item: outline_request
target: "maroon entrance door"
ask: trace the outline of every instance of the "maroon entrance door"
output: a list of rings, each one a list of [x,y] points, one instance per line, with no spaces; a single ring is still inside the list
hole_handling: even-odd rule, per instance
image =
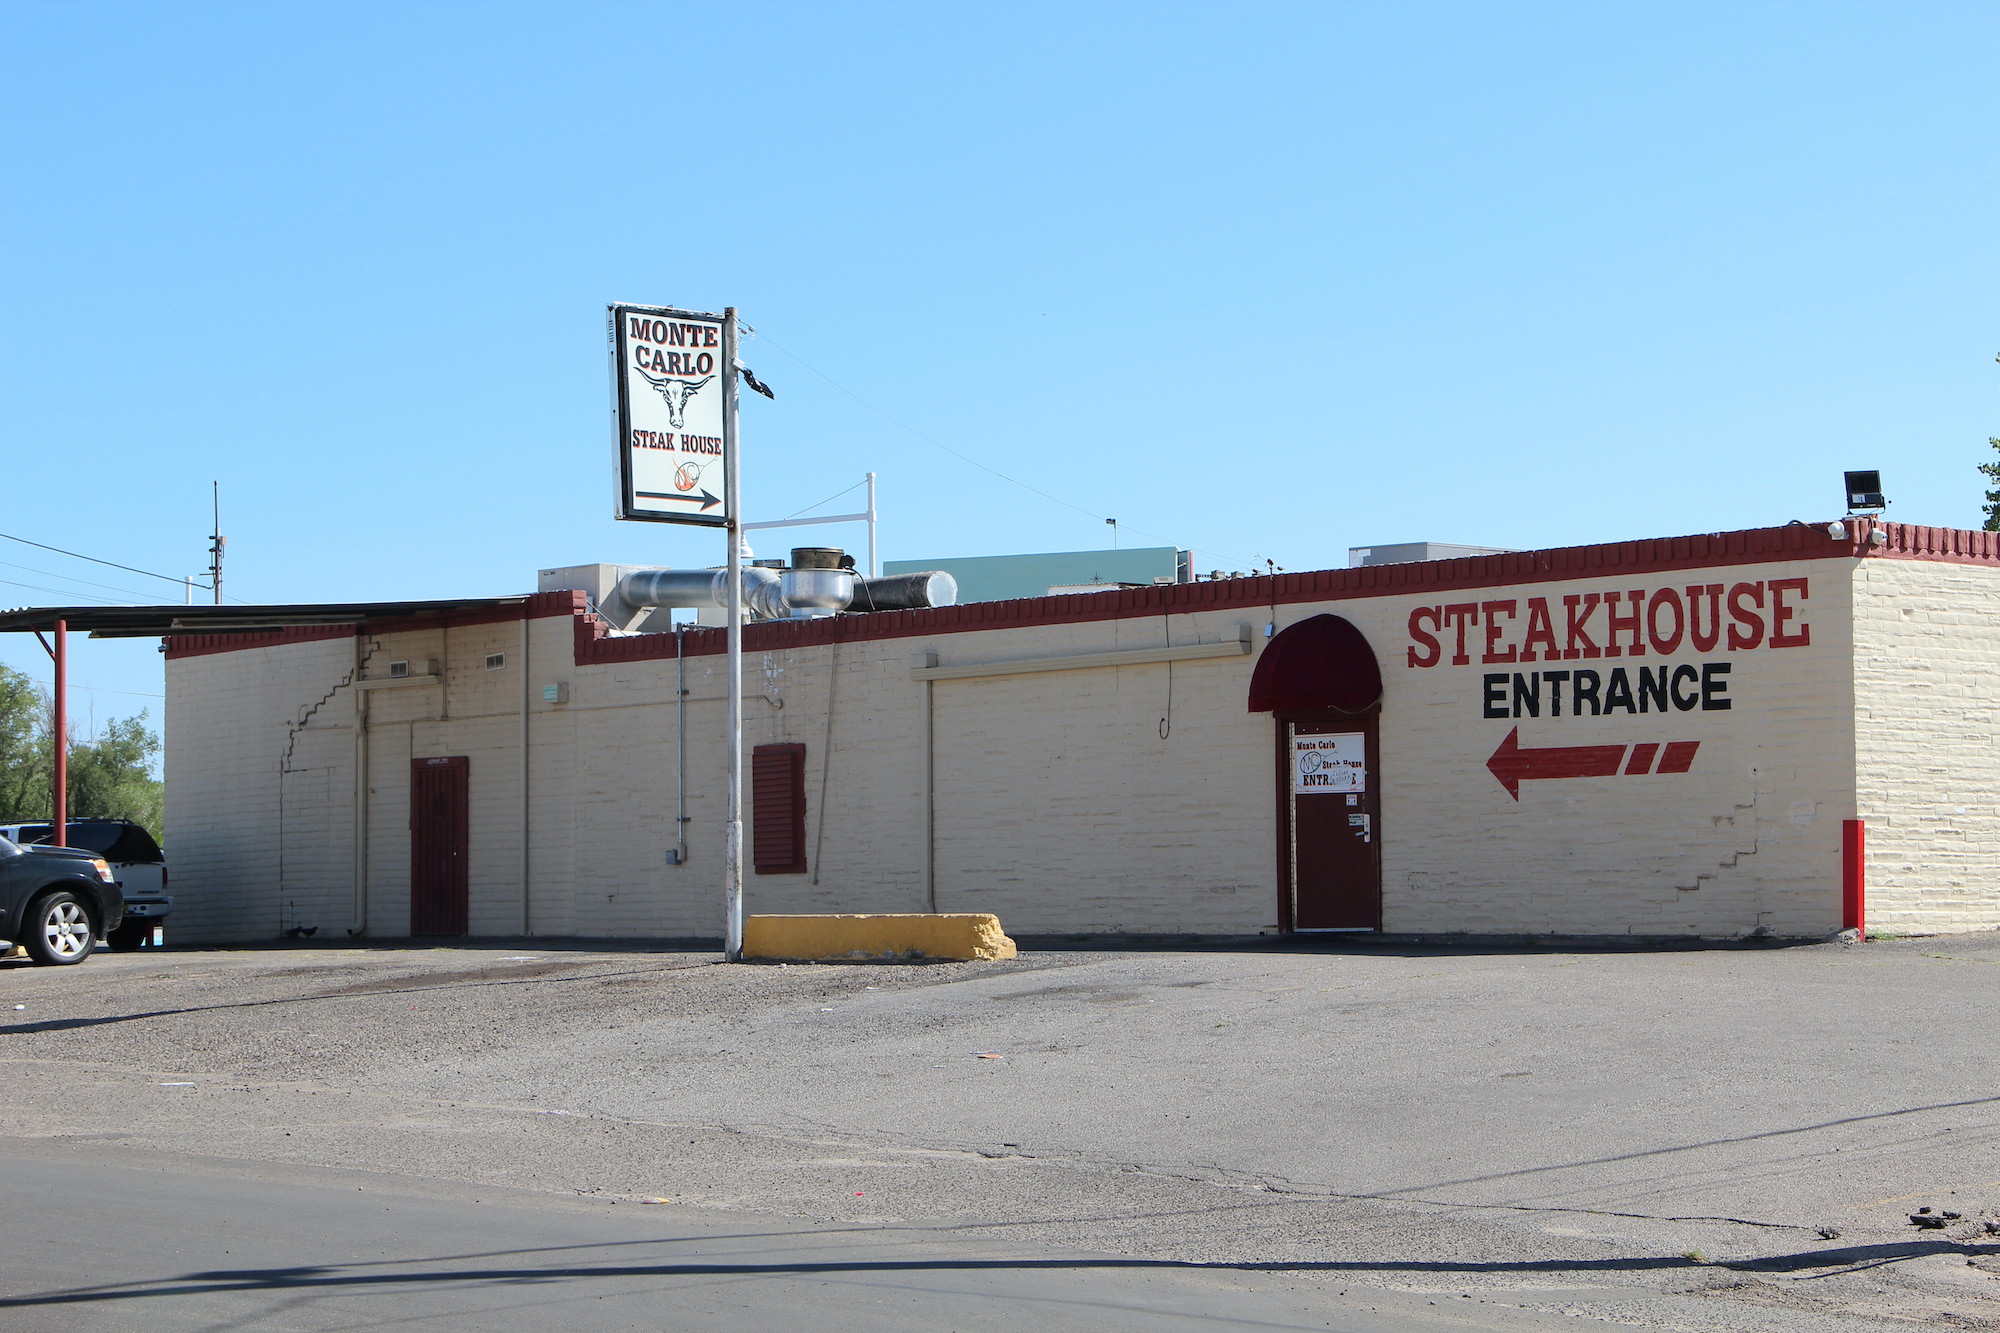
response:
[[[411,936],[457,936],[467,934],[468,902],[467,866],[469,766],[467,757],[437,757],[413,759],[411,814]]]
[[[1373,651],[1361,631],[1342,617],[1322,613],[1294,624],[1272,637],[1254,668],[1248,702],[1250,712],[1270,712],[1276,721],[1279,915],[1281,928],[1289,930],[1379,930],[1381,925],[1379,722],[1384,683]]]
[[[1280,719],[1279,728],[1283,858],[1292,930],[1379,930],[1381,913],[1379,794],[1376,753],[1378,709],[1355,716]]]

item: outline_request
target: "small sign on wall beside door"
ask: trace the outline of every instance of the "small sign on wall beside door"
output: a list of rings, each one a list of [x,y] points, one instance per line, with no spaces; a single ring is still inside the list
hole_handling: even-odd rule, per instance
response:
[[[1293,791],[1295,795],[1326,793],[1362,792],[1367,788],[1365,737],[1363,733],[1314,734],[1293,736],[1292,767]]]

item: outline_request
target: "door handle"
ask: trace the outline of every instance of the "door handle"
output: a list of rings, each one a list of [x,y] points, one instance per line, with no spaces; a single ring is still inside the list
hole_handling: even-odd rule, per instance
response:
[[[1364,842],[1372,842],[1372,828],[1370,815],[1366,813],[1350,813],[1347,817],[1348,825],[1359,833]]]

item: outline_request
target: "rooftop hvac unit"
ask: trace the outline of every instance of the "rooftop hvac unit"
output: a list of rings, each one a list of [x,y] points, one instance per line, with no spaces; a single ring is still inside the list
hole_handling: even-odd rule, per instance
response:
[[[1516,548],[1503,548],[1431,542],[1413,542],[1350,548],[1349,566],[1353,568],[1367,566],[1445,560],[1484,555],[1512,553]]]

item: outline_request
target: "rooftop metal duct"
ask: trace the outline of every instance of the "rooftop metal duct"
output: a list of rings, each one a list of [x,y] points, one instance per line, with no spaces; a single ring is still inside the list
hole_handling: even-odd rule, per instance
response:
[[[857,580],[848,610],[858,612],[920,609],[957,605],[958,588],[954,575],[944,571],[928,571]]]
[[[727,606],[727,571],[723,569],[684,570],[656,569],[633,572],[620,579],[602,611],[627,628],[644,612],[660,608],[717,609]],[[742,570],[744,601],[752,620],[784,619],[788,612],[781,595],[779,571],[748,565]]]
[[[934,571],[868,579],[857,577],[851,556],[836,548],[796,548],[789,568],[746,566],[743,571],[745,604],[753,621],[824,618],[846,611],[860,612],[917,609],[956,604],[957,584],[949,573]],[[720,609],[727,603],[727,570],[644,569],[623,574],[599,610],[619,628],[631,628],[647,618],[649,612],[663,608]]]
[[[811,619],[833,616],[848,608],[853,598],[856,580],[853,557],[838,548],[806,547],[792,549],[792,565],[781,573],[781,594],[792,619]]]

